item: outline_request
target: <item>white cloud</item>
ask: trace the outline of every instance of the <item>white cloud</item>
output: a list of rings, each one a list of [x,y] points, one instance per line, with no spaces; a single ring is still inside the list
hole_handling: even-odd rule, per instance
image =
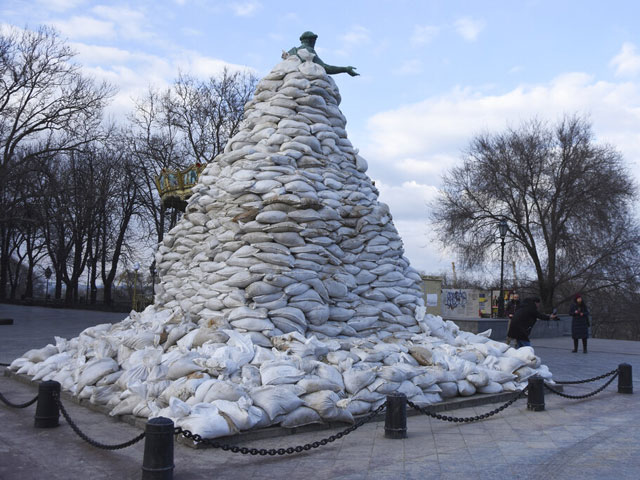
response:
[[[525,85],[500,93],[488,92],[478,87],[457,87],[442,95],[428,98],[420,102],[377,114],[370,118],[367,125],[369,138],[360,144],[362,154],[369,162],[371,177],[385,179],[376,183],[380,191],[380,200],[388,203],[407,249],[407,256],[415,267],[431,271],[450,262],[451,258],[443,260],[442,246],[430,237],[428,204],[440,185],[442,174],[460,161],[461,153],[476,134],[484,132],[495,133],[504,131],[508,127],[518,127],[523,121],[535,118],[553,123],[566,114],[586,114],[592,123],[597,142],[610,143],[622,153],[636,179],[640,178],[640,82],[603,82],[583,73],[568,73],[557,77],[544,84]]]
[[[219,59],[203,56],[196,52],[190,51],[185,51],[180,55],[180,59],[176,63],[180,71],[191,74],[197,77],[204,78],[221,74],[225,67],[233,71],[240,71],[253,70],[246,66],[237,64],[232,64]]]
[[[91,10],[97,16],[107,20],[114,24],[118,32],[118,36],[130,39],[147,39],[156,36],[152,33],[144,26],[148,24],[145,11],[137,10],[120,6],[97,5]]]
[[[402,63],[398,69],[393,71],[395,74],[404,75],[411,75],[421,73],[423,70],[423,65],[421,59],[411,59]]]
[[[109,21],[98,20],[94,18],[86,16],[74,16],[67,20],[55,20],[50,23],[55,27],[64,35],[72,39],[93,38],[113,38],[116,32],[113,22]]]
[[[468,41],[475,41],[480,33],[485,27],[485,22],[480,19],[474,19],[470,17],[462,17],[455,21],[454,26],[458,34]]]
[[[43,7],[49,10],[58,11],[64,11],[69,10],[78,6],[84,2],[84,0],[38,0],[37,3]]]
[[[359,25],[355,25],[350,31],[343,35],[341,37],[346,49],[349,49],[363,45],[369,44],[371,42],[370,31],[365,27]]]
[[[615,68],[615,72],[617,76],[634,76],[640,73],[640,55],[636,53],[636,47],[633,43],[627,42],[623,44],[620,52],[611,60],[610,65]]]
[[[231,8],[237,16],[250,16],[257,12],[262,6],[259,2],[252,1],[250,2],[237,2],[230,5]]]
[[[414,27],[414,31],[411,38],[411,43],[417,46],[424,45],[429,43],[438,35],[440,31],[440,27],[429,25],[417,25]]]

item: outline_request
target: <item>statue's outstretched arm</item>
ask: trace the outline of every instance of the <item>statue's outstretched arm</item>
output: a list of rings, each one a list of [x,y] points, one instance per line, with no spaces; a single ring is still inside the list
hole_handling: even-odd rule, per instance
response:
[[[321,60],[317,54],[316,55],[313,61],[318,64],[324,67],[325,71],[329,74],[347,73],[351,76],[357,76],[360,74],[355,71],[356,67],[350,66],[342,67],[329,65],[325,63]]]

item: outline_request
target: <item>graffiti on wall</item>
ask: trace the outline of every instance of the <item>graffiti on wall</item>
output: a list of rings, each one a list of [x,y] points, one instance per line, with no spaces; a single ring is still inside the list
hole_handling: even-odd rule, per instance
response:
[[[462,290],[451,290],[446,292],[446,295],[444,299],[444,305],[451,310],[454,310],[458,308],[465,308],[467,303],[467,295],[466,291]]]

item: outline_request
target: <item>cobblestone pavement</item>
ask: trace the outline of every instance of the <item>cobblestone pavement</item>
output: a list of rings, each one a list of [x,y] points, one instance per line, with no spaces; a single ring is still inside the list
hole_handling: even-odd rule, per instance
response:
[[[181,444],[175,446],[175,479],[247,479],[258,480],[285,477],[289,479],[484,479],[637,479],[640,468],[640,415],[638,393],[631,395],[618,394],[616,380],[604,392],[585,400],[564,399],[547,391],[545,395],[546,409],[541,412],[527,411],[525,398],[490,419],[471,424],[448,423],[422,416],[408,417],[408,439],[392,440],[384,438],[384,422],[371,422],[342,439],[313,451],[291,456],[274,458],[252,457],[210,449],[193,449]],[[33,479],[106,478],[140,479],[144,441],[120,451],[104,451],[93,448],[77,437],[62,418],[60,428],[39,431],[33,428],[35,405],[21,410],[0,407],[0,479]],[[640,343],[591,339],[589,354],[571,353],[571,338],[534,339],[535,351],[551,369],[557,380],[584,379],[610,371],[622,362],[632,364],[636,392],[640,383]],[[104,443],[119,443],[137,436],[139,429],[67,401],[65,405],[72,418],[89,436]],[[338,431],[326,430],[242,443],[248,447],[273,448],[293,446],[318,440]],[[36,388],[0,375],[0,392],[14,402],[23,402],[35,396]],[[567,394],[585,394],[602,385],[602,381],[564,388]],[[496,404],[452,411],[450,415],[471,416],[492,410]],[[0,334],[0,345],[5,343],[5,336]]]

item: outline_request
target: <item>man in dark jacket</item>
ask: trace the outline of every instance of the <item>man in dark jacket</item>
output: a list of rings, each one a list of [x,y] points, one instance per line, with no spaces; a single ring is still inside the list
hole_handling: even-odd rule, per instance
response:
[[[540,300],[539,298],[526,298],[515,312],[509,326],[508,337],[516,339],[516,349],[525,346],[530,346],[531,344],[529,337],[531,331],[537,319],[548,320],[557,318],[555,314],[546,315],[538,311]]]

